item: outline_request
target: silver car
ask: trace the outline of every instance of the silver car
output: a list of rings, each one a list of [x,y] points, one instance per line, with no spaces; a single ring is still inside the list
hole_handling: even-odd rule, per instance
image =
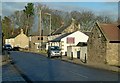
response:
[[[55,57],[62,57],[61,51],[59,47],[57,46],[49,46],[48,49],[48,58]]]

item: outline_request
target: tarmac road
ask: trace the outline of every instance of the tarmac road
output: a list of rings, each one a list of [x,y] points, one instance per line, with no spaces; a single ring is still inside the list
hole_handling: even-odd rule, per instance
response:
[[[59,59],[51,59],[47,58],[42,55],[38,54],[30,53],[21,52],[13,51],[9,54],[12,54],[10,55],[15,63],[14,64],[20,72],[26,76],[30,81],[118,81],[118,73],[104,70],[96,69],[87,67],[74,64],[62,61]]]

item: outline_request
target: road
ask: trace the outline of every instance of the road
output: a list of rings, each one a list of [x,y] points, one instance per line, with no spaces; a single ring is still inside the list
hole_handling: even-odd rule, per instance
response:
[[[74,64],[62,61],[59,59],[50,59],[45,57],[45,56],[37,54],[21,52],[17,52],[17,51],[15,52],[11,52],[11,53],[10,57],[11,56],[15,63],[14,65],[16,65],[20,72],[21,71],[29,80],[34,81],[118,81],[118,73],[104,70],[96,69],[87,67]]]

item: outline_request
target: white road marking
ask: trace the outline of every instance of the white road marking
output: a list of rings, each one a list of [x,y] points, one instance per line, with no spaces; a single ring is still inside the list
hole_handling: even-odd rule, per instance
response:
[[[77,72],[69,71],[70,72],[74,74],[76,74],[82,77],[87,78],[88,78],[88,77],[78,73]]]

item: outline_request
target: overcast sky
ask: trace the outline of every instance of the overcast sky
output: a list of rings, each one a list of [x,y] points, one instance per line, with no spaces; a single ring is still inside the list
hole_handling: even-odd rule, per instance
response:
[[[41,3],[44,4],[46,5],[52,9],[56,9],[65,11],[69,11],[69,12],[74,10],[78,11],[82,9],[88,10],[92,10],[95,14],[103,14],[101,13],[107,14],[109,15],[117,18],[118,14],[118,3],[117,1],[119,0],[114,0],[114,3],[113,0],[104,0],[102,1],[104,2],[100,2],[103,0],[97,0],[99,2],[94,2],[95,0],[84,0],[85,1],[84,2],[80,2],[81,1],[77,0],[78,2],[75,2],[76,1],[74,0],[69,0],[69,3],[68,0],[64,0],[64,3],[63,0],[57,0],[60,2],[46,2],[49,0],[46,1]],[[7,0],[3,0],[1,4],[0,2],[0,15],[2,15],[2,17],[11,15],[12,14],[17,10],[23,10],[26,4],[31,1],[35,3],[34,1],[38,2],[36,0],[19,0],[19,3],[18,0],[11,0],[13,1]],[[70,2],[73,1],[74,1],[74,2]],[[61,2],[59,1],[63,1]],[[82,1],[84,1],[82,0],[81,0]],[[42,2],[39,2],[40,3]]]

